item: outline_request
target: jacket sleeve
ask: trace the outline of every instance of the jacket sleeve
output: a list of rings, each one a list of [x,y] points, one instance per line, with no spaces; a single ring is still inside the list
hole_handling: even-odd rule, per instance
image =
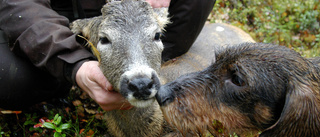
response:
[[[55,77],[63,81],[67,80],[75,85],[75,74],[82,63],[86,60],[93,59],[94,57],[87,49],[77,42],[76,34],[73,34],[68,27],[69,21],[66,17],[61,16],[51,9],[49,0],[0,0],[0,29],[4,31],[9,38],[9,44],[12,51],[17,54],[28,59],[37,67],[52,74]]]

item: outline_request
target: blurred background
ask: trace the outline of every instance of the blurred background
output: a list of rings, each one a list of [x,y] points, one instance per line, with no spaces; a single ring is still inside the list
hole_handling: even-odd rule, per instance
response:
[[[295,50],[303,55],[303,56],[308,57],[320,56],[320,29],[319,25],[320,17],[320,0],[249,0],[217,0],[213,10],[209,18],[210,22],[215,23],[222,23],[220,22],[231,24],[240,28],[249,34],[256,42],[271,43],[286,46]]]

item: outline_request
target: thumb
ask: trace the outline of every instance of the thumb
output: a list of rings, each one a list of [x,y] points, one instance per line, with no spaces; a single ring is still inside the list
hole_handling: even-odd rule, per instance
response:
[[[101,68],[97,68],[100,70],[96,72],[99,72],[95,75],[97,75],[96,78],[96,82],[102,87],[106,90],[108,91],[112,91],[113,89],[112,85],[111,84],[104,75],[100,69]]]

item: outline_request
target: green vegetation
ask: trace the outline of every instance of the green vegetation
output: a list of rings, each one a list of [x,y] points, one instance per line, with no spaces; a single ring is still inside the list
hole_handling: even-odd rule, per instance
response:
[[[72,89],[69,96],[65,98],[61,99],[55,99],[50,101],[37,104],[26,110],[20,111],[16,111],[6,112],[6,114],[0,114],[0,137],[26,136],[27,137],[31,136],[36,137],[40,136],[51,137],[57,137],[74,136],[78,137],[87,136],[97,136],[106,134],[106,127],[105,123],[102,119],[103,113],[97,104],[86,94],[76,89]],[[0,113],[5,111],[0,109]]]
[[[242,29],[251,35],[256,42],[271,43],[286,46],[294,49],[307,57],[320,56],[320,29],[319,25],[320,17],[320,1],[312,0],[263,0],[265,1],[257,0],[217,0],[211,16],[209,18],[211,22],[222,22],[231,24]]]
[[[49,120],[45,122],[42,118],[41,124],[40,122],[38,125],[40,127],[45,127],[43,128],[53,129],[54,131],[54,137],[64,137],[67,135],[61,132],[65,130],[66,129],[68,129],[72,126],[68,123],[61,123],[62,117],[57,114],[56,114],[53,120]],[[34,128],[36,126],[35,124]]]

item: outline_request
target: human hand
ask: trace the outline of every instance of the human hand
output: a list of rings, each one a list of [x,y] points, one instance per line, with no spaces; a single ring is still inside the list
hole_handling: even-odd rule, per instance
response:
[[[147,2],[154,8],[156,8],[169,7],[170,3],[171,0],[146,0],[146,2]]]
[[[108,111],[118,109],[124,110],[132,108],[131,104],[119,93],[114,91],[113,90],[112,86],[107,79],[103,74],[98,65],[99,63],[96,61],[89,61],[82,64],[82,65],[79,69],[76,74],[76,81],[78,85],[83,91],[87,92],[92,99],[97,103],[98,103],[103,110]]]

